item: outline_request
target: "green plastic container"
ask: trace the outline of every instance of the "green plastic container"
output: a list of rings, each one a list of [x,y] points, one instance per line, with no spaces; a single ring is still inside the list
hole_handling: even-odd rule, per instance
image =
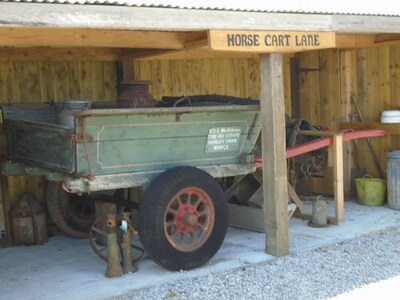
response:
[[[355,179],[356,183],[357,199],[359,203],[363,205],[374,206],[380,206],[384,204],[386,196],[386,192],[387,184],[386,180],[376,178],[372,178],[370,175],[366,175],[362,178]]]

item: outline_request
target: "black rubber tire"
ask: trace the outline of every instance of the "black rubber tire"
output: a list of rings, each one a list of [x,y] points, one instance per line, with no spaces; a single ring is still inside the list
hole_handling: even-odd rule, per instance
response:
[[[52,219],[59,229],[69,236],[77,238],[88,238],[90,229],[92,224],[94,220],[84,220],[80,219],[75,216],[69,211],[68,198],[68,193],[62,189],[61,183],[52,181],[49,181],[47,185],[46,192],[46,201],[49,214]]]
[[[144,248],[150,258],[163,267],[172,271],[193,269],[207,262],[219,249],[224,239],[228,225],[228,205],[223,190],[217,181],[207,173],[199,169],[192,167],[177,167],[168,170],[161,174],[152,182],[143,199],[140,205],[139,214],[139,228],[140,238]],[[196,249],[192,251],[180,251],[171,245],[168,240],[164,231],[164,218],[168,205],[173,197],[180,191],[188,187],[192,187],[200,189],[207,194],[213,205],[214,213],[214,223],[206,240]]]

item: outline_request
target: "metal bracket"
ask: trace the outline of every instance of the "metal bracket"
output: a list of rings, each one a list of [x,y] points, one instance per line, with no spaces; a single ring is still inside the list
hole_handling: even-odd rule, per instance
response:
[[[307,73],[308,72],[314,72],[322,70],[319,68],[303,68],[299,67],[298,70],[299,73],[303,72]]]
[[[71,134],[70,138],[74,143],[83,142],[94,142],[94,137],[90,135],[86,134]]]

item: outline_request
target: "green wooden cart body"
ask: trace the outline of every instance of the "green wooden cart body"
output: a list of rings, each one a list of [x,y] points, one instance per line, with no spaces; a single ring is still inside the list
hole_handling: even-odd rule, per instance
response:
[[[3,166],[3,172],[10,175],[44,175],[50,180],[63,180],[64,187],[71,192],[86,192],[146,185],[159,174],[167,169],[178,166],[193,166],[204,170],[215,177],[235,176],[249,173],[255,170],[254,158],[251,153],[260,132],[259,105],[198,107],[150,108],[143,109],[101,108],[85,110],[74,114],[75,128],[69,128],[57,123],[57,115],[61,109],[60,105],[44,104],[20,104],[18,105],[2,105],[3,128],[6,136],[9,163]]]

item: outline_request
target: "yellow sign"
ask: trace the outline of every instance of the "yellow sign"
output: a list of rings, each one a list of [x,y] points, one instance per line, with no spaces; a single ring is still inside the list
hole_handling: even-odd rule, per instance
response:
[[[257,52],[261,53],[278,52],[296,52],[300,51],[321,49],[328,48],[334,48],[336,45],[336,40],[335,33],[331,32],[301,32],[287,31],[283,32],[273,31],[242,31],[220,30],[209,30],[209,45],[212,50],[221,51],[248,52]]]

